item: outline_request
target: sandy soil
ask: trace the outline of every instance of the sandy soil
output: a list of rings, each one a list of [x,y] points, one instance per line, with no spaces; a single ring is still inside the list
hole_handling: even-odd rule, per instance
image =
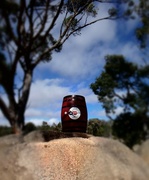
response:
[[[41,133],[37,132],[34,132],[24,137],[22,136],[11,135],[0,138],[0,179],[5,180],[100,180],[149,180],[149,166],[136,154],[122,144],[116,141],[104,138],[94,137],[86,135],[75,134],[74,133],[72,137],[69,133],[69,138],[66,136],[51,134],[49,138],[46,136],[47,140],[49,139],[49,142],[44,142],[44,139]],[[55,140],[53,139],[58,138]]]

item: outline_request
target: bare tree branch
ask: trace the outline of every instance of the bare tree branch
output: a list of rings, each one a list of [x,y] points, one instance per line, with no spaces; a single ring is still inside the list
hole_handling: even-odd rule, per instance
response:
[[[18,42],[14,34],[13,29],[11,26],[10,20],[8,16],[9,16],[7,12],[7,10],[6,12],[4,8],[2,11],[3,15],[4,20],[5,19],[7,30],[11,37],[17,46]]]
[[[111,16],[109,16],[99,19],[96,20],[91,22],[79,27],[73,31],[70,32],[67,36],[62,42],[62,44],[75,32],[80,30],[95,23],[99,21],[104,20],[110,19]]]
[[[38,31],[34,38],[32,39],[35,39],[41,34],[45,27],[48,17],[48,9],[50,2],[50,0],[48,0],[46,3],[46,7],[44,12],[44,16],[42,19],[40,16],[40,13],[38,13],[37,9],[36,12],[38,15],[38,17],[40,17],[40,23],[39,24],[41,27]],[[38,29],[38,25],[37,23],[37,28],[35,29]],[[35,24],[35,21],[34,22]]]
[[[24,20],[23,16],[26,6],[26,2],[27,1],[23,0],[19,3],[21,3],[20,6],[20,10],[18,20],[17,30],[18,36],[18,46],[22,47],[21,41],[22,43],[22,39],[21,36],[22,38],[22,33],[24,33],[25,29],[24,24]]]
[[[64,0],[61,0],[60,5],[59,3],[58,9],[49,27],[46,31],[44,35],[45,38],[43,38],[43,41],[45,40],[46,37],[53,28],[55,24],[55,23],[59,16],[61,11],[61,9],[63,5]],[[38,33],[39,34],[35,34],[37,35],[33,38],[35,39],[39,36],[36,36],[40,34],[39,33],[43,32],[41,30],[43,30],[42,28]],[[41,45],[43,42],[42,42],[37,46],[41,46]],[[32,49],[33,51],[35,50],[33,49]]]
[[[30,10],[29,8],[30,12],[30,14],[27,10],[27,7],[26,9],[26,13],[29,20],[30,36],[30,42],[32,42],[33,32],[34,32],[33,27],[34,27],[33,20],[34,6],[34,5],[36,1],[34,0],[33,0],[29,3],[31,3],[30,6]]]

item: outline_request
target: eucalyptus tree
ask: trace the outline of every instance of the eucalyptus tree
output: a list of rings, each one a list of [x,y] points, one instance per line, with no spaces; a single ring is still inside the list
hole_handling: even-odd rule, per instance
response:
[[[108,117],[112,119],[111,115],[115,113],[117,108],[120,107],[123,109],[123,112],[136,112],[140,114],[148,115],[149,109],[149,65],[143,66],[144,67],[139,67],[138,65],[128,61],[121,55],[109,55],[105,57],[106,62],[104,68],[104,69],[100,75],[96,78],[95,82],[91,84],[91,88],[96,95],[97,95],[98,99],[102,104]]]
[[[136,29],[136,35],[138,39],[140,42],[140,47],[143,48],[147,48],[148,44],[149,34],[149,1],[147,0],[140,0],[138,6],[135,8],[138,15],[140,16],[141,20],[141,26]]]
[[[26,110],[29,97],[34,70],[43,62],[49,62],[52,58],[52,51],[60,52],[65,41],[71,36],[80,34],[80,30],[92,24],[102,20],[115,19],[118,14],[115,9],[117,1],[105,0],[88,0],[84,1],[80,0],[2,0],[0,8],[0,108],[3,114],[12,126],[15,133],[21,132],[24,126],[25,120],[24,114]],[[111,9],[108,9],[107,17],[101,17],[97,16],[99,10],[97,7],[104,3],[113,5]]]
[[[91,88],[97,96],[99,101],[102,105],[108,117],[113,120],[112,131],[113,135],[121,140],[128,146],[131,148],[137,143],[141,143],[144,140],[148,138],[149,134],[149,65],[139,67],[138,65],[128,61],[121,55],[112,55],[110,56],[106,56],[106,63],[102,72],[96,79],[94,83],[91,84]],[[121,110],[120,114],[116,115],[119,107]]]

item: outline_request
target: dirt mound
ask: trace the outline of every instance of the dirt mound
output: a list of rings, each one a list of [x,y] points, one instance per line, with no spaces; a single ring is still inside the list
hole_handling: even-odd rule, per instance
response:
[[[74,180],[115,180],[149,180],[149,166],[137,155],[121,143],[114,140],[103,138],[86,136],[85,138],[80,135],[76,135],[77,137],[72,137],[72,133],[69,138],[62,138],[60,134],[61,139],[52,140],[48,142],[43,142],[44,140],[41,132],[32,132],[34,133],[24,136],[26,137],[18,136],[7,136],[0,139],[0,160],[1,158],[0,169],[1,179],[6,180]]]
[[[149,140],[147,140],[141,144],[138,148],[137,150],[137,154],[139,154],[139,156],[143,158],[143,160],[147,162],[149,166]]]

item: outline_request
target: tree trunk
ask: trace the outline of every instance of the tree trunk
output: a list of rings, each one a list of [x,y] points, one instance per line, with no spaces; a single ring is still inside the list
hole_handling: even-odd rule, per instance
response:
[[[30,70],[26,72],[25,75],[23,83],[22,94],[20,98],[19,99],[16,115],[16,118],[12,127],[13,128],[13,132],[16,134],[21,134],[23,132],[25,123],[25,119],[24,115],[25,113],[26,107],[28,100],[30,92],[31,85],[32,79],[32,71]]]
[[[15,134],[22,134],[22,130],[20,126],[18,125],[17,121],[14,121],[11,125],[12,129],[12,133]]]
[[[24,116],[30,92],[31,83],[32,79],[32,72],[31,70],[27,70],[29,71],[25,72],[23,83],[23,85],[21,89],[21,95],[19,92],[18,99],[19,99],[18,102],[16,102],[14,97],[15,95],[14,93],[8,94],[9,96],[9,104],[8,106],[0,96],[0,107],[2,112],[5,117],[9,122],[12,128],[12,132],[15,134],[21,134],[24,128],[25,118]]]
[[[12,119],[9,121],[12,128],[12,133],[17,134],[22,134],[22,133],[24,129],[24,124],[25,120],[24,115],[20,115],[22,116],[16,116],[16,118]]]

